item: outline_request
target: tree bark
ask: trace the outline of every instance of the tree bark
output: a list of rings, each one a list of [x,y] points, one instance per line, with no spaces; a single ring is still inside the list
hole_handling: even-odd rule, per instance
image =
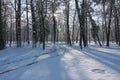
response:
[[[72,44],[71,43],[70,33],[69,26],[69,16],[70,12],[69,14],[70,10],[69,12],[70,8],[69,10],[70,4],[69,0],[68,0],[66,1],[65,2],[66,10],[65,14],[66,12],[66,28],[67,32],[66,30],[67,38],[67,45],[68,43],[71,47]]]
[[[37,39],[37,32],[36,27],[37,29],[36,24],[35,12],[34,9],[33,0],[31,0],[31,8],[32,20],[32,32],[33,44],[32,48],[33,46],[33,48],[36,47]]]
[[[72,28],[73,26],[72,33],[72,43],[73,45],[75,40],[74,37],[75,39],[74,35],[75,23],[76,14],[76,10],[75,10],[73,18],[73,24]]]
[[[78,4],[78,0],[75,0],[76,9],[78,14],[79,23],[80,27],[80,44],[79,42],[81,49],[82,47],[82,41],[85,48],[87,45],[87,40],[85,38],[85,31],[84,26],[85,28],[84,22],[84,18],[85,20],[84,15],[84,9],[85,5],[84,2],[86,1],[83,0],[82,6],[82,10],[80,15],[80,9]]]
[[[5,48],[5,42],[3,36],[3,25],[2,12],[2,0],[0,0],[0,50]]]
[[[15,5],[16,5],[15,7],[16,7],[16,41],[17,41],[17,47],[21,47],[21,0],[18,0],[18,3],[15,1]],[[17,5],[16,4],[17,4]],[[17,7],[16,6],[17,6]]]
[[[28,11],[28,0],[26,0],[26,14],[27,26],[27,43],[29,44],[30,43],[29,38],[29,24]]]
[[[109,46],[110,36],[111,22],[112,14],[113,6],[115,1],[113,0],[111,0],[110,3],[110,9],[109,20],[108,25],[107,36],[106,35],[107,39],[106,37],[107,41],[106,46],[110,47]]]

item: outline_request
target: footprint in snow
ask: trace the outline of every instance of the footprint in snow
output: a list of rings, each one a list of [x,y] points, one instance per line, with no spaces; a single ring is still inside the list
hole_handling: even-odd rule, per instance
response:
[[[99,69],[92,69],[92,72],[104,74],[105,72],[105,70]]]

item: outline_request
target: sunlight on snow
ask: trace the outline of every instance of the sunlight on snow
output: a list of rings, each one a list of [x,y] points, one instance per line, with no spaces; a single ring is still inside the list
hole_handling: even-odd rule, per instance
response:
[[[104,52],[112,53],[110,52],[115,53],[116,53],[120,55],[120,49],[118,50],[109,49],[103,48],[96,48],[94,49]]]
[[[105,65],[100,62],[95,60],[92,58],[88,58],[88,56],[83,53],[81,53],[81,52],[77,50],[69,49],[70,51],[64,55],[64,56],[61,60],[65,66],[65,68],[68,74],[71,78],[73,80],[119,80],[118,78],[119,74],[118,76],[119,73],[118,73]],[[96,57],[95,55],[94,57]]]
[[[69,76],[72,80],[89,80],[86,76],[85,74],[84,76],[84,73],[82,69],[81,68],[80,63],[75,61],[75,56],[70,53],[66,53],[68,54],[65,54],[63,58],[60,60],[62,61],[67,72]]]

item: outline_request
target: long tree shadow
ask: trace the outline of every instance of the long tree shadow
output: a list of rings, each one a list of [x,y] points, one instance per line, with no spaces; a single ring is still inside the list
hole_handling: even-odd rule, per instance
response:
[[[80,51],[86,55],[92,58],[93,59],[94,59],[107,66],[115,70],[120,73],[120,55],[115,54],[113,53],[105,52],[94,49],[88,48],[81,50],[79,48],[73,47],[75,49]]]
[[[3,79],[7,80],[9,77],[9,80],[13,80],[16,79],[17,76],[17,80],[39,80],[37,79],[44,80],[57,80],[55,79],[60,80],[90,80],[84,73],[81,68],[80,69],[78,65],[77,68],[74,64],[74,61],[73,60],[68,58],[69,61],[61,59],[63,58],[62,54],[61,56],[58,56],[43,60],[44,61],[40,61],[34,64],[34,65],[32,64],[25,67],[23,67],[19,69],[14,70],[14,71],[3,74],[0,75],[0,80]],[[64,53],[68,52],[69,55],[70,50],[66,49]],[[64,49],[63,47],[62,49]],[[68,55],[67,57],[69,57]],[[18,74],[15,74],[16,73]],[[9,76],[10,75],[12,76]]]
[[[108,49],[119,50],[120,48],[120,46],[110,46],[108,47],[104,45],[100,48],[103,48]],[[92,47],[99,48],[101,47],[99,45],[95,46],[97,45],[89,45]]]

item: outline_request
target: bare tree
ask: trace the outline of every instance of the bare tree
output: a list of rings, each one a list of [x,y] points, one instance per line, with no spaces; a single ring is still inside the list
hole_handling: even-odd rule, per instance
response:
[[[93,40],[94,38],[95,43],[98,43],[95,41],[98,41],[99,45],[102,46],[102,45],[99,38],[98,34],[99,26],[97,26],[95,22],[92,18],[90,14],[89,13],[89,17],[91,22],[92,28],[91,27],[92,34]],[[96,39],[97,39],[98,40],[96,40]]]
[[[85,27],[84,23],[85,19],[84,15],[85,1],[86,0],[83,0],[82,6],[82,10],[80,14],[80,12],[79,3],[78,5],[78,0],[75,0],[76,9],[78,14],[79,23],[80,27],[80,46],[82,49],[82,41],[85,48],[87,45],[87,41],[85,35]]]
[[[70,8],[70,0],[64,0],[65,6],[65,14],[66,18],[65,16],[66,25],[66,29],[67,41],[67,45],[68,43],[71,47],[72,44],[71,43],[70,33],[69,26],[69,20]]]
[[[107,41],[106,46],[109,46],[110,37],[110,33],[111,29],[110,31],[111,27],[111,20],[112,16],[113,6],[115,2],[115,0],[110,0],[109,6],[110,8],[109,19],[107,32],[107,36],[106,37]]]
[[[3,25],[2,12],[2,0],[0,0],[0,49],[1,49],[5,48],[5,44],[3,34],[4,33],[3,30],[4,32],[3,28],[4,30]]]
[[[28,0],[26,0],[26,14],[27,26],[27,43],[29,44],[30,43],[29,38],[29,22],[28,11],[29,13],[28,4]]]
[[[75,22],[76,14],[76,10],[75,10],[73,18],[73,24],[72,28],[73,26],[72,33],[72,42],[74,45],[74,39],[75,41],[74,37],[75,39],[74,35],[75,37],[74,33],[75,27]]]
[[[16,1],[16,0],[15,1],[15,5],[16,19],[16,35],[17,47],[21,47],[21,0]]]
[[[33,48],[36,47],[37,39],[37,32],[36,28],[37,30],[36,22],[35,13],[33,0],[31,0],[31,8],[32,20],[32,34],[33,38],[32,36],[33,40],[33,47],[32,45]]]

